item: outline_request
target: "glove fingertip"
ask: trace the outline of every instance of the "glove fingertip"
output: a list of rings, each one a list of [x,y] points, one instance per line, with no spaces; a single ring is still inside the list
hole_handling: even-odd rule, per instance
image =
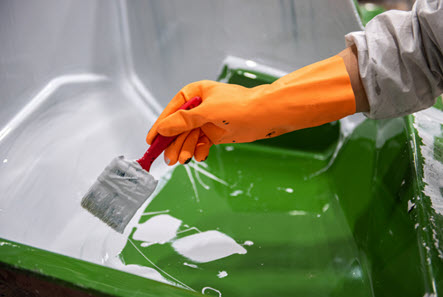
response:
[[[158,133],[152,132],[151,131],[147,134],[146,139],[146,141],[148,145],[151,145],[153,141],[153,140],[157,134]]]

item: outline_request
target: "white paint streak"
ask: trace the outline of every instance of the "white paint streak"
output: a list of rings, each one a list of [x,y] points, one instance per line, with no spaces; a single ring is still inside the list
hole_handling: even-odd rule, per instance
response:
[[[159,267],[144,254],[140,251],[140,250],[134,243],[131,239],[128,239],[128,240],[141,256],[150,263],[150,265],[154,266],[157,270],[158,271],[165,275],[181,286],[189,290],[194,291],[196,291],[195,290],[183,283],[178,280],[164,271]]]
[[[188,166],[184,166],[185,169],[188,176],[194,192],[195,198],[197,202],[200,202],[198,192],[195,181],[192,175],[192,173],[189,167]]]
[[[215,181],[216,181],[226,186],[229,186],[227,182],[221,179],[209,172],[199,167],[192,163],[191,163],[187,165],[191,167],[192,167],[199,172]]]
[[[230,196],[236,197],[237,196],[244,193],[243,192],[242,190],[237,190],[235,191],[231,193],[230,192]]]
[[[442,137],[443,133],[440,126],[443,124],[443,112],[435,108],[430,108],[415,114],[414,126],[417,130],[420,137],[423,143],[419,148],[424,159],[423,166],[424,178],[425,185],[424,190],[424,194],[430,197],[433,207],[437,213],[443,215],[443,198],[439,188],[443,188],[443,164],[434,158],[434,144],[436,136]]]
[[[190,264],[186,262],[184,262],[183,265],[196,269],[198,268],[198,266],[194,264]]]
[[[202,181],[201,177],[200,176],[199,171],[195,169],[196,168],[200,165],[196,163],[195,162],[194,170],[195,175],[197,180],[201,186],[207,190],[210,190],[210,187]]]
[[[222,296],[222,295],[220,291],[216,289],[209,287],[204,287],[202,290],[202,294],[206,294],[204,293],[208,290],[213,291],[219,294],[217,295],[220,297]]]
[[[162,210],[164,211],[149,212],[145,212],[141,215],[144,216],[151,215],[160,214],[169,213],[170,210]]]

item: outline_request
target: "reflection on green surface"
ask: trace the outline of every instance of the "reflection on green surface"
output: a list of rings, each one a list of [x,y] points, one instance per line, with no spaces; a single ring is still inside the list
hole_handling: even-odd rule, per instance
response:
[[[180,255],[168,244],[141,247],[142,241],[133,241],[142,253],[168,273],[187,285],[199,291],[206,287],[217,289],[225,296],[269,296],[273,294],[285,296],[295,293],[312,296],[341,296],[346,292],[369,297],[371,289],[364,267],[360,263],[358,250],[339,203],[335,188],[330,176],[326,173],[310,177],[327,165],[327,160],[316,155],[281,149],[277,151],[258,145],[231,145],[214,147],[204,167],[193,163],[186,169],[182,166],[176,168],[170,181],[148,207],[147,212],[158,212],[167,211],[169,215],[184,221],[180,231],[195,227],[199,229],[178,234],[180,238],[200,231],[217,230],[228,235],[246,248],[247,254],[237,254],[207,263],[195,263]],[[122,252],[122,258],[126,264],[148,264],[130,242]],[[228,275],[222,279],[217,277],[220,271],[226,271]],[[187,267],[184,263],[193,263],[197,268]],[[213,174],[221,180],[208,176],[206,172]],[[144,216],[141,223],[147,220],[152,216]],[[253,245],[243,245],[251,241]]]
[[[279,137],[250,144],[222,145],[213,148],[206,163],[177,167],[169,181],[146,209],[147,214],[140,219],[141,226],[159,213],[165,213],[182,221],[176,237],[167,243],[143,246],[143,240],[131,239],[120,254],[124,263],[151,266],[147,259],[163,270],[162,275],[173,282],[180,282],[197,291],[209,287],[226,296],[418,296],[429,289],[422,275],[422,268],[415,229],[416,215],[409,205],[414,195],[413,171],[410,165],[407,136],[404,118],[383,121],[364,120],[347,138],[340,136],[340,126],[336,123],[295,132]],[[247,254],[235,254],[206,263],[195,262],[174,250],[174,241],[187,236],[210,230],[217,230],[229,236],[246,249]],[[224,75],[231,82],[248,86],[271,82],[268,76],[244,76],[245,71],[237,70],[230,72],[226,67]],[[220,272],[227,276],[218,278]]]

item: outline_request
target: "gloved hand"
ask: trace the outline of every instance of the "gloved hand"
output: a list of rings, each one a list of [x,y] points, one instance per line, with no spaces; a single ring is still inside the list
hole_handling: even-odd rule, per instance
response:
[[[349,76],[342,58],[338,56],[334,56],[328,59],[312,64],[287,75],[270,84],[250,88],[211,81],[198,81],[185,86],[172,100],[164,110],[147,135],[146,141],[150,145],[158,133],[167,136],[179,135],[175,141],[165,150],[165,160],[170,166],[179,161],[183,164],[190,161],[193,155],[197,161],[205,160],[212,144],[251,142],[260,139],[273,137],[299,129],[321,125],[355,113],[355,100]],[[200,96],[203,101],[199,106],[191,110],[178,110],[181,105],[196,96]]]

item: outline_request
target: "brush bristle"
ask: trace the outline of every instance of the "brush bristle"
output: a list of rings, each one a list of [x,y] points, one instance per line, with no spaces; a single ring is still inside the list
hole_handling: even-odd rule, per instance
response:
[[[114,159],[105,169],[83,198],[81,204],[84,208],[107,224],[118,232],[123,233],[124,229],[136,212],[146,200],[154,191],[158,182],[135,161],[126,160],[122,155]]]

